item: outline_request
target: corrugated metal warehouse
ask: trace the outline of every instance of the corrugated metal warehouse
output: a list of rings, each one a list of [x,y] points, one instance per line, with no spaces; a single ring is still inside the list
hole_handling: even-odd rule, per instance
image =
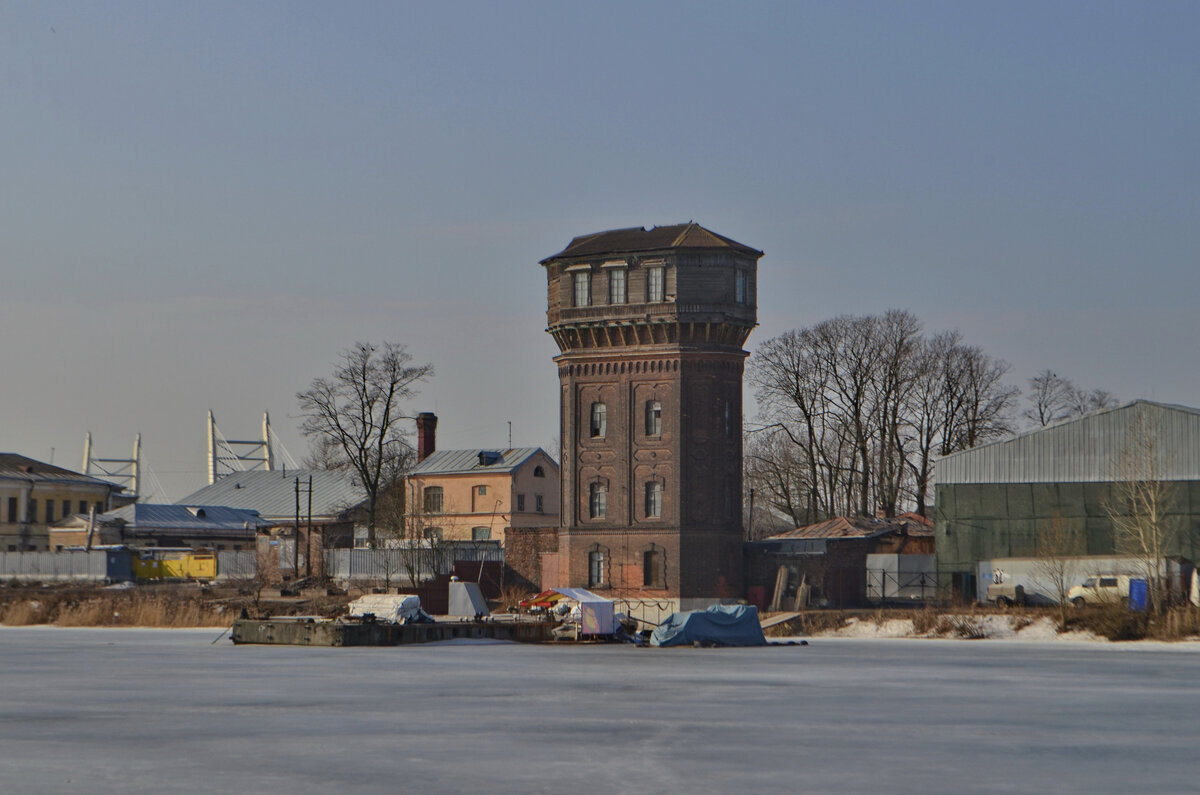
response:
[[[1039,538],[1054,521],[1070,527],[1079,537],[1081,555],[1114,555],[1123,551],[1108,511],[1116,504],[1114,486],[1133,465],[1169,486],[1165,504],[1171,539],[1166,553],[1194,561],[1200,552],[1200,409],[1137,400],[1117,408],[1103,410],[1028,433],[943,457],[936,464],[935,530],[939,583],[970,599],[976,592],[975,573],[980,559],[1035,556]]]

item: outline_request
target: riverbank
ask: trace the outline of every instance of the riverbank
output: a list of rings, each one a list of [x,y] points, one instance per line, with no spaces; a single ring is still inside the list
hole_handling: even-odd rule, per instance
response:
[[[1059,614],[1055,608],[927,608],[919,610],[883,609],[872,611],[809,611],[766,630],[767,637],[794,637],[882,638],[1063,641],[1183,641],[1200,640],[1200,611],[1190,605],[1173,607],[1161,615],[1129,611],[1122,604],[1074,609],[1068,614],[1065,628],[1059,626]]]

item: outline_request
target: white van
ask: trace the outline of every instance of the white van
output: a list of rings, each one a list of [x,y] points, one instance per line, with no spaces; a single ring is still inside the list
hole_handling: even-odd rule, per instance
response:
[[[1082,585],[1073,586],[1068,593],[1068,599],[1075,607],[1081,607],[1087,604],[1110,604],[1128,600],[1130,591],[1130,576],[1118,574],[1100,574],[1087,578]]]

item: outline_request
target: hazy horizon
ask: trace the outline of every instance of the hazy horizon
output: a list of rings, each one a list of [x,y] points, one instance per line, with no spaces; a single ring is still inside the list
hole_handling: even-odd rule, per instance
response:
[[[0,5],[0,61],[6,89],[0,139],[3,372],[1,449],[78,468],[88,430],[99,456],[124,457],[140,431],[144,462],[173,501],[204,485],[206,410],[229,438],[253,438],[265,409],[293,457],[305,457],[295,396],[355,341],[398,341],[437,371],[409,409],[439,414],[439,448],[493,447],[513,445],[551,447],[558,427],[555,346],[545,331],[545,276],[538,262],[578,235],[612,228],[694,222],[765,252],[759,271],[759,322],[747,350],[780,333],[840,314],[909,309],[932,331],[958,328],[966,341],[1012,364],[1008,381],[1018,387],[1043,368],[1120,397],[1200,405],[1196,304],[1200,226],[1196,32],[1200,6],[1184,3],[617,3],[589,8],[542,2],[515,4],[131,3],[91,5],[23,2]]]

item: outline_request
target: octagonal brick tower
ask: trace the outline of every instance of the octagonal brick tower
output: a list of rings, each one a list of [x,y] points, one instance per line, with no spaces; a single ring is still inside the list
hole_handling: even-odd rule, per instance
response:
[[[619,229],[577,237],[562,251],[542,261],[548,280],[548,330],[559,347],[562,514],[559,543],[559,585],[608,590],[612,595],[673,600],[684,609],[718,598],[740,595],[742,524],[742,388],[746,339],[756,323],[756,272],[761,252],[692,223],[665,227]]]

